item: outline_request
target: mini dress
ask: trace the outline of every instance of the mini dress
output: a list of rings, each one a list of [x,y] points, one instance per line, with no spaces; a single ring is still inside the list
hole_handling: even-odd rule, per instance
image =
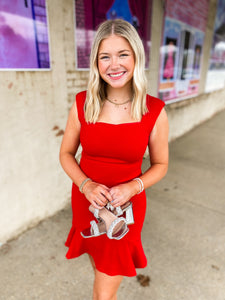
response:
[[[141,121],[128,123],[116,124],[102,122],[90,123],[86,123],[84,115],[84,107],[86,96],[86,91],[76,94],[76,102],[78,113],[78,117],[81,124],[80,137],[80,141],[82,148],[80,163],[80,167],[85,174],[94,181],[105,185],[109,188],[119,184],[125,183],[142,175],[141,169],[143,157],[149,141],[150,134],[161,111],[164,106],[164,102],[157,98],[147,95],[146,100],[148,112],[142,116]],[[129,231],[121,240],[109,239],[105,233],[97,237],[85,238],[81,237],[81,231],[89,227],[92,220],[97,221],[94,216],[89,210],[90,203],[73,182],[72,187],[71,203],[72,209],[72,226],[65,244],[69,248],[65,258],[71,259],[87,253],[93,257],[97,270],[111,276],[117,275],[130,276],[136,276],[136,268],[144,268],[147,264],[147,260],[142,246],[141,237],[141,233],[146,211],[146,195],[144,191],[136,195],[130,199],[132,203],[134,219],[134,224],[128,225]]]

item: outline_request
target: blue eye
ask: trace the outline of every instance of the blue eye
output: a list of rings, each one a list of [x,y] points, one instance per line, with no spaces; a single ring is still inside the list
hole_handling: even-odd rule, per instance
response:
[[[121,57],[127,57],[129,55],[124,53],[119,56]]]
[[[107,56],[103,56],[99,58],[102,60],[106,60],[110,58]]]

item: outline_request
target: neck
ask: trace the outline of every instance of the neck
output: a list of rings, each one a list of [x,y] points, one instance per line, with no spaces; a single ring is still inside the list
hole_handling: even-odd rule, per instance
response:
[[[132,100],[133,98],[132,88],[131,90],[129,87],[129,90],[113,89],[107,89],[107,94],[106,98],[113,101],[114,103],[115,99],[117,103],[122,103],[127,100]]]

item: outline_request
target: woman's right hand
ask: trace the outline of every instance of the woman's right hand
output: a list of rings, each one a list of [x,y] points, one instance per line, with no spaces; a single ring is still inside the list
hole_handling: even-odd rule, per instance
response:
[[[84,185],[83,190],[83,192],[88,201],[96,208],[98,209],[102,209],[110,200],[110,202],[112,201],[112,197],[109,192],[110,189],[106,186],[102,184],[97,183],[93,181],[89,181]]]

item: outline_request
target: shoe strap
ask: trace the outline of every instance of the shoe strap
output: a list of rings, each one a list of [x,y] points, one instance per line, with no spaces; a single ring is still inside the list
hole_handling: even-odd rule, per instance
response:
[[[119,216],[123,214],[123,211],[119,205],[117,208],[116,206],[117,216]]]
[[[113,221],[112,222],[110,225],[108,230],[107,233],[108,238],[113,239],[113,231],[115,226],[122,221],[123,221],[125,226],[127,227],[125,218],[121,217],[119,218],[117,218]]]
[[[109,201],[106,206],[107,209],[113,211],[114,209],[114,208]]]
[[[90,222],[91,226],[92,231],[93,229],[94,236],[98,236],[100,234],[99,229],[97,224],[94,220]]]
[[[98,219],[99,217],[99,209],[95,208],[94,213],[95,218]]]
[[[112,213],[115,209],[117,213],[116,215],[119,216],[123,214],[123,211],[120,206],[115,208],[112,206],[110,202],[108,202],[106,206],[107,209],[112,211]]]

